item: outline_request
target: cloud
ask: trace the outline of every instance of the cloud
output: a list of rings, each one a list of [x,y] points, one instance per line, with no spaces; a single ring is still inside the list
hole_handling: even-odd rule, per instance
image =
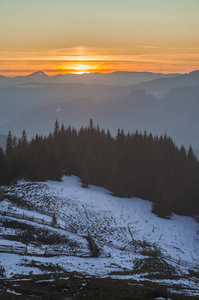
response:
[[[139,46],[139,48],[153,49],[158,49],[161,47],[155,46],[143,45],[145,46]]]

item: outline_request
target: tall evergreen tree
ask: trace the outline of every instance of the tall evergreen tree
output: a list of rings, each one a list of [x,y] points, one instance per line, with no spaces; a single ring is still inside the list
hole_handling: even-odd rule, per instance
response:
[[[12,135],[10,130],[7,137],[6,146],[6,154],[7,158],[11,155],[13,148]]]
[[[57,118],[54,125],[54,130],[53,135],[56,139],[57,138],[60,131],[60,127]]]
[[[0,185],[3,185],[7,183],[7,175],[6,160],[4,152],[2,148],[0,146]]]

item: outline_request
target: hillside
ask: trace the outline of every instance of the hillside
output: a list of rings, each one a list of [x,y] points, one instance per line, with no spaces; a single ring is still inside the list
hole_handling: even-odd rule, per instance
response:
[[[198,275],[199,269],[198,252],[199,248],[198,233],[198,224],[193,218],[174,215],[169,219],[162,219],[151,213],[151,203],[137,198],[119,198],[111,196],[109,191],[99,187],[91,186],[82,189],[80,180],[75,176],[68,177],[64,176],[60,182],[52,181],[40,183],[21,181],[17,184],[6,187],[5,192],[5,199],[0,202],[1,221],[0,264],[5,270],[4,274],[6,278],[15,278],[20,275],[24,278],[40,274],[49,274],[53,271],[63,276],[63,272],[77,272],[83,276],[94,276],[98,278],[126,279],[130,285],[134,284],[149,288],[151,284],[160,290],[166,290],[168,294],[177,292],[192,299],[196,299],[199,292],[198,286],[199,280]],[[99,252],[93,253],[89,245],[88,232]],[[12,291],[20,291],[20,287],[13,286]],[[150,299],[142,297],[137,299]],[[22,256],[18,254],[21,250]],[[69,295],[65,291],[65,296]]]

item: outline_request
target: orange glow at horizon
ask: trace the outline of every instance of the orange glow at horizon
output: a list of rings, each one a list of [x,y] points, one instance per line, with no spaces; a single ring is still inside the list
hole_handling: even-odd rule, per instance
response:
[[[57,68],[63,73],[66,73],[79,75],[84,74],[89,74],[97,71],[100,67],[96,65],[88,64],[89,63],[80,64],[79,62],[77,63],[70,64],[72,63],[70,63],[66,65],[61,65],[63,66]]]
[[[108,73],[118,71],[166,73],[186,73],[199,69],[199,41],[198,37],[199,27],[199,0],[169,0],[165,1],[151,0],[97,0],[93,1],[85,0],[74,1],[70,0],[45,1],[35,0],[14,0],[10,1],[2,0],[0,4],[1,41],[0,48],[0,74],[6,76],[13,76],[26,75],[40,70],[50,75],[69,73],[76,74],[101,72],[99,73]]]
[[[0,75],[9,76],[27,75],[37,71],[42,71],[51,76],[59,74],[75,74],[80,75],[86,73],[109,73],[117,71],[126,71],[164,73],[187,73],[197,69],[199,69],[199,48],[173,47],[157,47],[153,45],[143,46],[136,46],[133,48],[106,48],[84,47],[83,46],[57,49],[53,49],[46,51],[32,51],[15,52],[13,56],[13,52],[1,52],[0,59]]]

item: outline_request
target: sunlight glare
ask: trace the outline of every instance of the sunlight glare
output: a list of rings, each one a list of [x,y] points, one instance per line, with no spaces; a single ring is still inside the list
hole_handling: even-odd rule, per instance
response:
[[[69,62],[69,64],[62,66],[61,67],[62,71],[72,74],[80,75],[83,74],[88,74],[94,71],[95,72],[98,68],[98,66],[89,64],[81,64],[77,63],[76,65],[76,63],[70,64]]]

